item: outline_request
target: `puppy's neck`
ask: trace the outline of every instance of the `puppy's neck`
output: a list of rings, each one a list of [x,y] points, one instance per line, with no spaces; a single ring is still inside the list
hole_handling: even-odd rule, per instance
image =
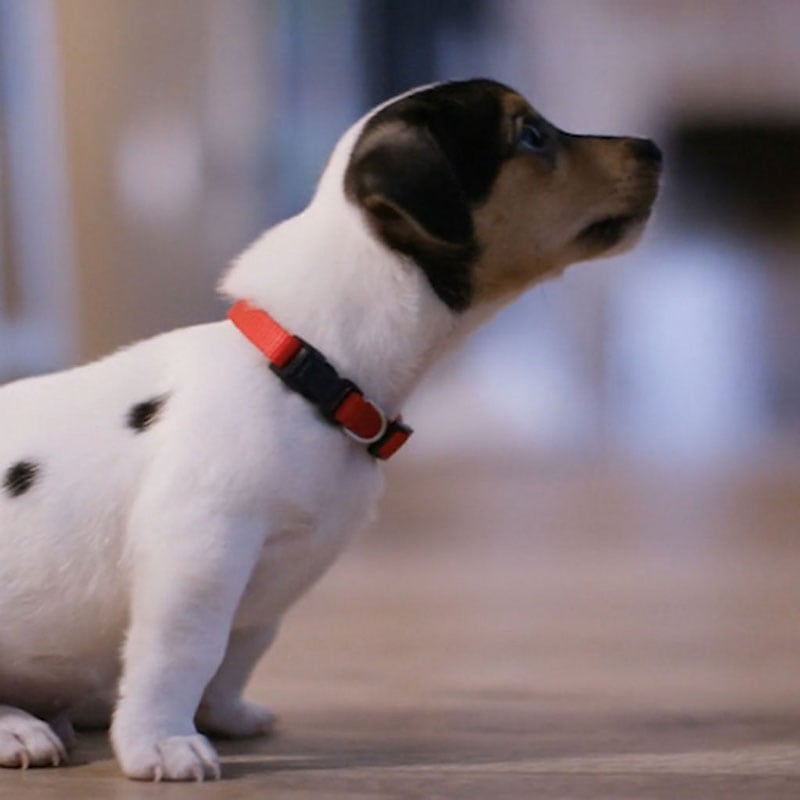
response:
[[[462,321],[435,296],[422,272],[414,263],[386,248],[371,235],[358,210],[345,201],[340,191],[338,200],[329,201],[322,185],[314,202],[305,211],[266,232],[235,263],[221,284],[221,291],[231,299],[245,299],[269,312],[281,325],[319,349],[343,375],[358,383],[366,395],[381,405],[387,413],[394,414]]]

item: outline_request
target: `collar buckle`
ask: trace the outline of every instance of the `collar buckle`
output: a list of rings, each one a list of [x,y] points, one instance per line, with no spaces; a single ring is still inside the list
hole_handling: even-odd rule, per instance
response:
[[[284,329],[265,312],[242,300],[235,303],[228,313],[228,317],[253,345],[267,357],[270,368],[289,389],[300,395],[315,407],[326,421],[341,428],[350,439],[365,446],[370,455],[381,460],[387,460],[405,443],[413,431],[398,418],[389,420],[376,403],[364,397],[363,393],[353,381],[342,377],[322,353],[301,338],[293,335]]]
[[[349,394],[359,389],[353,382],[340,377],[335,369],[319,351],[300,338],[296,337],[300,345],[299,351],[282,367],[271,362],[270,368],[289,388],[302,396],[316,407],[328,421],[335,422],[335,413]]]

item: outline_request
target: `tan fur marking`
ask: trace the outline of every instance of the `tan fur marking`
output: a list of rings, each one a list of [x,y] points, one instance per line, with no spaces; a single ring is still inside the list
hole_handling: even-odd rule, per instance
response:
[[[561,272],[570,263],[606,254],[601,248],[595,252],[579,238],[579,233],[592,223],[611,216],[646,216],[657,190],[657,175],[640,164],[630,150],[629,140],[600,137],[580,137],[562,133],[554,165],[537,155],[524,153],[508,160],[499,173],[489,198],[473,215],[482,254],[475,268],[476,301],[491,301],[517,294],[537,282]],[[632,231],[625,238],[624,245],[632,244]]]

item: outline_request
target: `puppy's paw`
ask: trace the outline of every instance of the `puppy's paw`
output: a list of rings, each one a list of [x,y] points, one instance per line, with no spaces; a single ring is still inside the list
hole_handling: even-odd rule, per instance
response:
[[[276,726],[276,715],[267,707],[240,699],[224,704],[202,704],[197,715],[197,724],[199,728],[210,735],[225,738],[245,738],[267,736],[273,733]]]
[[[218,780],[221,773],[218,757],[214,749],[204,736],[197,734],[192,735],[172,736],[157,740],[131,744],[116,750],[124,774],[131,779],[160,782],[164,781],[192,781],[201,782],[207,779]]]
[[[22,710],[0,705],[0,766],[5,767],[26,769],[30,767],[58,766],[67,761],[66,748],[58,736],[48,724]]]

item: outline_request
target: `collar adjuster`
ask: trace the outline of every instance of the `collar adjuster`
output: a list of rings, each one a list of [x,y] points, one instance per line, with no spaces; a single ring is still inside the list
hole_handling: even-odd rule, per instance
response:
[[[346,435],[357,443],[369,446],[379,442],[385,435],[388,429],[389,423],[381,409],[372,401],[362,395],[361,400],[364,404],[372,409],[377,417],[379,423],[377,430],[374,434],[362,435],[349,427],[345,426],[343,430]]]

